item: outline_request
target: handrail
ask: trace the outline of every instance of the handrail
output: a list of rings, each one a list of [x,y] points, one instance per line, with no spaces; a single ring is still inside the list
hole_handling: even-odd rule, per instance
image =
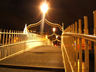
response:
[[[74,33],[72,33],[67,32],[62,35],[64,36],[71,36],[79,38],[83,38],[90,41],[96,42],[96,36],[84,34]]]
[[[40,41],[39,39],[39,41],[29,40],[27,41],[25,41],[14,43],[6,45],[4,45],[0,46],[0,48],[3,47],[5,47],[15,45],[21,44],[27,42],[25,43],[32,42],[43,42],[45,40]]]

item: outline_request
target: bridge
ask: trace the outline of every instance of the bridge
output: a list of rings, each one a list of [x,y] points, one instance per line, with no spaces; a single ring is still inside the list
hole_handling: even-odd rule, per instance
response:
[[[20,31],[6,30],[0,31],[0,72],[96,72],[96,11],[94,11],[94,35],[90,35],[88,30],[88,17],[86,16],[84,16],[84,20],[80,19],[73,24],[64,29],[64,25],[63,22],[61,27],[61,25],[49,22],[47,19],[44,20],[47,24],[53,27],[58,27],[62,32],[61,36],[57,35],[54,29],[54,31],[52,35],[41,35],[33,33],[30,32],[30,28],[33,27],[37,26],[41,24],[42,20],[37,23],[28,25],[29,26],[25,25],[24,32]],[[54,46],[53,42],[55,41],[57,41],[61,42],[61,45],[59,46]],[[56,36],[55,40],[52,41],[48,38],[53,35],[56,35]],[[82,28],[82,24],[84,24],[84,29]],[[61,40],[58,39],[58,37],[61,37]]]

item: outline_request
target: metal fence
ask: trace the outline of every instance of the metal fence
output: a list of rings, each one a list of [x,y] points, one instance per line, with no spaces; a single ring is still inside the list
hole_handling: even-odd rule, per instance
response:
[[[61,46],[63,58],[65,70],[65,72],[96,72],[96,11],[93,12],[94,16],[94,28],[93,32],[94,30],[94,35],[89,35],[88,30],[89,30],[88,27],[88,17],[86,16],[84,16],[84,32],[83,34],[82,27],[82,19],[79,19],[77,23],[77,21],[75,21],[75,24],[73,24],[66,28],[63,33],[61,37]],[[94,59],[93,57],[94,61],[93,59],[94,62],[93,63],[95,64],[91,65],[90,62],[91,62],[89,57],[90,53],[91,50],[93,54]]]
[[[42,36],[35,34],[31,33],[23,34],[25,33],[18,31],[20,32],[13,31],[9,30],[11,31],[5,31],[7,32],[3,31],[5,32],[0,32],[0,60],[1,60],[9,56],[18,52],[23,51],[23,52],[30,47],[31,48],[32,46],[33,48],[35,43],[35,46],[41,45],[45,45],[43,44],[47,45],[51,43],[47,43],[51,41],[47,40],[44,36]]]

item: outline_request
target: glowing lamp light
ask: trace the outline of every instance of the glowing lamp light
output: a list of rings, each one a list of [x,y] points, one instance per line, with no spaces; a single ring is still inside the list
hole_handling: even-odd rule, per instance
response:
[[[41,6],[41,8],[40,6],[41,10],[43,13],[44,15],[48,10],[48,5],[45,1]]]
[[[58,37],[59,36],[56,36],[56,40]]]
[[[46,34],[46,39],[48,39],[48,36]]]
[[[53,32],[57,31],[56,30],[56,28],[53,28]]]

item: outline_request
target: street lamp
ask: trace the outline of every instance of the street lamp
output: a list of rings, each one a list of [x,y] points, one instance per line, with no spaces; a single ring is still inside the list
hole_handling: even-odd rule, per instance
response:
[[[48,5],[45,1],[44,3],[42,3],[41,7],[40,7],[43,14],[45,14],[48,10]]]
[[[41,4],[40,8],[43,14],[42,22],[41,27],[41,34],[43,34],[44,25],[45,15],[47,12],[49,8],[47,3],[46,0],[43,4],[42,2],[42,6]]]

